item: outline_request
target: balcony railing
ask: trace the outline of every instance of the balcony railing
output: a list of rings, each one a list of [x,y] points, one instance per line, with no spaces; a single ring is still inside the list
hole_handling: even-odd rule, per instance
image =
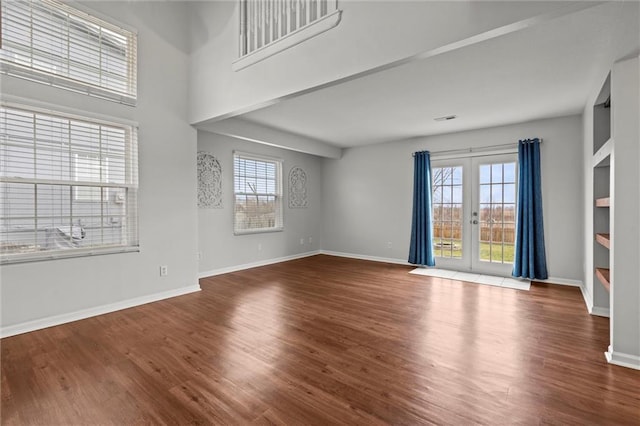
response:
[[[233,68],[240,69],[252,63],[257,62],[279,51],[286,49],[328,29],[338,24],[340,17],[337,0],[239,0],[240,30],[239,59]],[[249,56],[255,56],[254,60],[243,60]],[[269,48],[277,44],[281,46],[275,49]]]

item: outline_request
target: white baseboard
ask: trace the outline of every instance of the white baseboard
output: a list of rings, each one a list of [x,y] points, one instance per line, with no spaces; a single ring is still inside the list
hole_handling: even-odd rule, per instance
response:
[[[613,351],[612,345],[610,345],[607,352],[604,353],[608,363],[633,369],[640,370],[640,356],[627,354]]]
[[[610,309],[608,308],[599,307],[595,306],[592,306],[590,310],[589,308],[589,313],[592,315],[604,317],[609,318],[610,316]]]
[[[199,272],[197,277],[200,279],[213,276],[259,267],[283,262],[308,257],[322,253],[319,249],[314,251],[306,252],[298,254],[276,258],[269,259],[243,264],[211,270]]]
[[[592,306],[592,301],[593,299],[591,295],[588,291],[586,287],[584,285],[580,286],[581,293],[583,297],[586,306],[589,313],[591,313],[593,305]]]
[[[585,287],[581,285],[580,288],[588,313],[592,315],[604,317],[609,318],[610,316],[610,309],[601,307],[594,306],[592,301],[593,299],[591,295],[590,295]]]
[[[561,278],[557,277],[549,277],[549,278],[545,280],[541,280],[535,279],[531,281],[552,284],[570,286],[583,288],[582,287],[582,281],[578,280]]]
[[[373,256],[356,254],[350,253],[338,252],[326,250],[320,250],[320,254],[357,259],[362,260],[366,260],[387,263],[398,264],[417,267],[417,265],[411,265],[408,261],[395,258],[388,258]]]
[[[161,300],[196,292],[201,290],[199,283],[194,285],[138,297],[109,304],[86,309],[69,313],[57,315],[0,328],[0,337],[3,338],[59,325],[113,312]]]

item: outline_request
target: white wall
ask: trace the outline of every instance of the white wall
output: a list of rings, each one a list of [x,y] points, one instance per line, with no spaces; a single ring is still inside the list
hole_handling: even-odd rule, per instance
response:
[[[593,166],[594,142],[594,118],[593,104],[603,102],[602,98],[596,102],[605,81],[615,62],[622,58],[626,58],[637,55],[638,50],[640,13],[640,8],[637,2],[618,2],[625,15],[637,19],[630,19],[628,24],[622,23],[611,30],[609,48],[600,52],[600,60],[593,64],[593,74],[596,80],[591,90],[587,95],[583,116],[583,146],[582,150],[583,162],[583,209],[584,213],[583,230],[584,239],[583,290],[585,301],[589,310],[602,315],[608,316],[610,305],[609,295],[594,276],[595,263],[602,261],[602,248],[596,245],[595,249],[600,252],[600,259],[594,259],[594,172]],[[623,153],[618,155],[634,155],[629,153]]]
[[[192,5],[192,28],[190,76],[190,122],[197,123],[232,112],[236,112],[274,99],[371,69],[401,59],[438,48],[522,20],[561,9],[569,3],[579,4],[581,2],[556,2],[520,1],[516,2],[382,1],[359,1],[339,0],[339,8],[343,10],[342,19],[338,26],[316,37],[238,72],[232,70],[232,63],[238,56],[238,10],[236,1],[197,2]],[[580,7],[588,7],[584,2]]]
[[[544,140],[541,151],[544,219],[547,261],[550,277],[582,281],[583,246],[582,219],[582,129],[580,115],[429,137],[343,150],[342,160],[325,159],[323,163],[323,249],[325,250],[407,261],[411,227],[413,172],[412,152],[422,150],[434,151],[512,143],[524,138],[539,137]],[[387,242],[392,242],[392,249],[387,248]]]
[[[594,200],[595,194],[599,197],[609,195],[609,189],[606,185],[610,179],[604,174],[609,174],[609,168],[593,169],[594,137],[602,139],[604,137],[594,133],[594,122],[596,115],[593,108],[594,104],[604,102],[604,99],[598,99],[600,90],[605,82],[606,74],[599,83],[597,89],[588,99],[583,114],[583,147],[582,151],[583,161],[583,196],[584,228],[583,232],[585,242],[584,249],[583,292],[589,313],[608,316],[609,308],[609,293],[598,283],[594,273],[594,254],[598,253],[597,266],[602,267],[608,266],[608,254],[606,249],[593,240],[595,232],[602,232],[608,228],[608,223],[602,223],[607,217],[607,211],[601,211],[595,214]],[[600,119],[597,129],[605,127],[608,131],[609,124],[603,125]],[[598,177],[596,182],[596,172]]]
[[[204,131],[198,131],[198,150],[209,152],[217,158],[222,167],[223,201],[223,209],[200,208],[198,214],[199,250],[201,254],[199,265],[200,276],[207,276],[234,269],[244,265],[263,262],[279,258],[298,255],[320,249],[321,240],[321,192],[322,178],[321,161],[319,157],[245,141]],[[233,235],[233,150],[281,158],[283,160],[284,228],[283,232],[275,232],[241,235]],[[288,208],[288,176],[292,166],[299,166],[307,173],[308,208]],[[304,238],[304,244],[300,244],[300,238]],[[308,237],[312,238],[311,244]]]
[[[611,76],[612,137],[614,141],[614,151],[611,169],[612,192],[611,223],[612,238],[611,251],[612,260],[611,277],[611,353],[614,363],[629,363],[640,370],[640,285],[638,281],[640,274],[640,266],[636,261],[640,248],[640,199],[634,196],[640,182],[640,170],[636,161],[640,150],[640,57],[636,57],[614,63]]]
[[[134,108],[3,75],[1,82],[3,95],[18,96],[82,111],[86,111],[139,122],[139,210],[140,252],[27,263],[1,267],[1,327],[15,326],[30,321],[74,312],[197,285],[196,272],[197,235],[196,190],[196,131],[187,123],[187,97],[188,29],[185,5],[168,2],[88,2],[87,7],[138,30],[138,105]],[[160,278],[158,265],[168,265],[169,276]]]

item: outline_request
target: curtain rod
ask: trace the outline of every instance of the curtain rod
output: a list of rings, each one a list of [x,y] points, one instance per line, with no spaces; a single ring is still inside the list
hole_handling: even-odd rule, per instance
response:
[[[428,151],[432,154],[445,155],[445,154],[472,153],[493,150],[500,148],[504,149],[513,148],[518,148],[519,142],[517,143],[501,144],[479,147],[474,147],[458,149],[449,150],[433,151]],[[542,138],[535,138],[531,139],[527,139],[523,140],[529,142],[533,141],[534,139],[538,139],[542,144],[543,140]],[[415,153],[411,155],[415,156]]]

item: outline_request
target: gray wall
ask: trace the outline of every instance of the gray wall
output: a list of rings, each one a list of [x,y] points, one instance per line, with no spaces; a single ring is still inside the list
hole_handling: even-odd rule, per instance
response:
[[[514,143],[523,138],[538,137],[543,138],[542,154],[543,198],[548,269],[551,277],[581,281],[583,258],[581,248],[583,243],[582,222],[582,125],[580,116],[570,116],[499,127],[429,137],[344,150],[343,158],[339,160],[323,159],[323,250],[407,261],[411,223],[413,172],[412,152],[422,150],[434,151]],[[388,242],[392,242],[392,248],[388,249]]]
[[[484,2],[481,7],[475,2],[447,1],[426,1],[375,0],[371,1],[338,1],[338,7],[343,11],[340,23],[334,28],[304,42],[304,46],[290,48],[238,72],[232,70],[231,63],[237,58],[238,48],[237,40],[239,13],[236,1],[201,1],[192,3],[193,15],[191,30],[193,54],[190,59],[191,122],[196,123],[276,99],[407,57],[441,47],[487,31],[547,13],[552,13],[563,7],[561,2],[524,1],[510,2]]]
[[[209,152],[217,158],[222,167],[223,193],[223,209],[200,208],[198,214],[199,249],[200,253],[199,271],[201,276],[213,275],[224,269],[319,250],[321,242],[321,192],[322,178],[321,161],[319,157],[240,140],[203,131],[198,131],[198,150]],[[284,228],[283,232],[275,232],[241,235],[233,235],[233,150],[276,157],[283,159]],[[304,209],[288,207],[288,174],[293,166],[299,166],[304,169],[307,175],[308,207]],[[304,244],[300,244],[300,238],[304,238]],[[312,238],[311,244],[308,237]]]
[[[191,128],[186,120],[187,102],[188,27],[185,5],[168,2],[88,2],[87,7],[138,30],[138,106],[130,107],[3,75],[0,81],[3,95],[12,95],[73,109],[139,122],[139,210],[140,252],[27,263],[1,267],[1,326],[4,327],[56,315],[65,314],[135,298],[196,285],[197,224],[196,199],[196,131]],[[159,265],[168,265],[169,276],[159,277]]]

